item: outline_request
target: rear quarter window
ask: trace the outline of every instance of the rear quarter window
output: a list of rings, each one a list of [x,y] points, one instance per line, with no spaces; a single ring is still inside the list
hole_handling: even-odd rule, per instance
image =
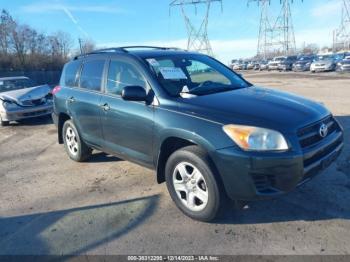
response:
[[[64,72],[64,82],[65,86],[70,87],[77,87],[78,85],[77,73],[80,68],[82,62],[74,61],[66,65]]]

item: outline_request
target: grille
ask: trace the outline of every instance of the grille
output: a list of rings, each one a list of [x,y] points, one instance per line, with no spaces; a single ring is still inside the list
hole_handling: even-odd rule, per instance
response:
[[[21,104],[24,106],[36,106],[43,105],[46,101],[46,99],[42,98],[41,99],[29,100],[22,101]]]
[[[254,181],[255,186],[258,192],[263,193],[270,193],[274,191],[275,191],[274,188],[276,183],[276,179],[274,175],[255,174],[252,174],[252,177]]]
[[[319,131],[320,128],[322,124],[326,124],[328,128],[328,132],[327,137],[336,131],[339,131],[339,127],[337,123],[332,116],[330,116],[326,118],[311,125],[301,129],[298,132],[299,143],[303,149],[314,145],[321,141],[324,138],[320,136]]]

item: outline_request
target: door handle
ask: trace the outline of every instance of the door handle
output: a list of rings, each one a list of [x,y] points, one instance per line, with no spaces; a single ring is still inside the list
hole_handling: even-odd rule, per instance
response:
[[[105,111],[106,111],[110,110],[110,106],[106,103],[99,106],[104,110]]]
[[[68,100],[69,103],[74,103],[76,101],[74,97],[70,97]]]

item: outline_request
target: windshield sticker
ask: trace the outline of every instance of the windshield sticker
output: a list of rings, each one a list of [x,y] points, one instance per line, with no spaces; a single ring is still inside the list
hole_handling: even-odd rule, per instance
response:
[[[160,66],[159,62],[155,59],[153,58],[149,58],[151,59],[146,59],[147,61],[151,66],[158,67]]]
[[[183,79],[187,79],[186,75],[185,74],[181,68],[175,67],[161,67],[159,69],[161,73],[164,78],[164,79],[175,80]]]
[[[4,82],[2,81],[0,81],[0,85],[4,85]]]

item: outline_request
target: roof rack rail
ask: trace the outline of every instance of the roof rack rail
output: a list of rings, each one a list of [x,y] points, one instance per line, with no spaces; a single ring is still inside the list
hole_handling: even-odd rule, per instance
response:
[[[127,46],[121,47],[119,48],[124,50],[129,49],[151,49],[168,50],[182,50],[182,49],[174,47],[167,47],[151,46],[145,46],[139,45],[141,46]]]
[[[88,55],[104,53],[117,52],[128,53],[127,49],[150,49],[169,50],[184,50],[179,48],[173,47],[168,47],[150,46],[124,46],[122,47],[117,47],[101,49],[92,51],[88,53],[82,54],[75,57],[74,56],[74,60],[78,59],[78,58],[87,56]]]

